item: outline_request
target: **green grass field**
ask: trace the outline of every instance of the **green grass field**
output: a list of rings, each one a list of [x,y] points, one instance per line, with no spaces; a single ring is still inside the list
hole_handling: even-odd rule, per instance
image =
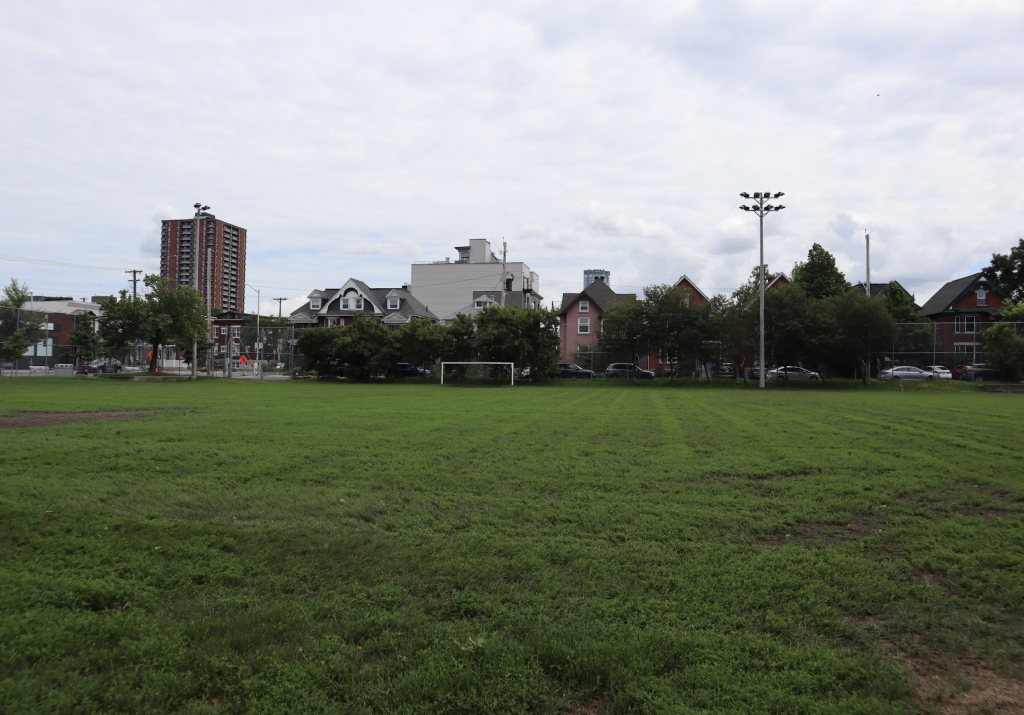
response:
[[[473,390],[414,384],[214,381],[160,384],[96,380],[2,379],[0,419],[26,412],[154,410],[131,419],[0,430],[0,712],[119,713],[796,713],[1021,712],[1024,597],[1024,396],[990,394],[953,385],[866,389],[715,389],[668,385],[582,384]]]

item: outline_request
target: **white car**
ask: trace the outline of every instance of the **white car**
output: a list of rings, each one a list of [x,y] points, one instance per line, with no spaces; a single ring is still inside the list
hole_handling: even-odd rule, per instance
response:
[[[944,380],[952,380],[952,373],[948,368],[938,365],[940,366],[924,366],[923,371],[932,373],[937,379]]]
[[[900,366],[884,370],[879,374],[877,379],[881,381],[901,380],[916,381],[932,381],[938,378],[935,374],[916,367],[908,366]]]
[[[821,380],[820,374],[797,366],[785,366],[783,367],[774,368],[766,372],[766,380]]]

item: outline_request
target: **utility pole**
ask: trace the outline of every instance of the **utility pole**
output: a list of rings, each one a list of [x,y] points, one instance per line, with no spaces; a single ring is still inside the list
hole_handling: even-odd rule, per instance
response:
[[[778,192],[773,196],[768,192],[755,192],[752,197],[747,192],[741,192],[740,196],[747,199],[753,198],[756,203],[752,206],[744,205],[740,207],[743,211],[753,212],[760,217],[760,253],[759,276],[760,299],[759,324],[759,388],[765,389],[765,282],[763,232],[763,220],[765,215],[773,211],[779,211],[785,208],[784,206],[765,205],[765,201],[773,198],[777,199],[783,196],[784,192]]]
[[[505,307],[505,301],[506,275],[507,243],[503,240],[502,262],[501,295],[501,306]]]
[[[282,316],[282,302],[288,298],[277,297],[276,298],[272,298],[270,299],[279,302],[279,320]]]
[[[125,273],[129,273],[133,275],[131,281],[133,285],[133,299],[137,299],[137,285],[138,281],[137,274],[141,274],[143,271],[139,269],[134,269],[130,270],[126,270]]]
[[[868,298],[871,298],[870,258],[870,236],[867,232],[865,235],[866,245],[866,294]]]

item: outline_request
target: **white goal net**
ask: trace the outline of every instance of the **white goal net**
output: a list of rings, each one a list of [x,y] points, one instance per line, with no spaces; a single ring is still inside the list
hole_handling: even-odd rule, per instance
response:
[[[475,361],[473,362],[441,362],[441,385],[445,384],[447,379],[449,384],[505,384],[514,385],[515,369],[514,362],[487,362]]]

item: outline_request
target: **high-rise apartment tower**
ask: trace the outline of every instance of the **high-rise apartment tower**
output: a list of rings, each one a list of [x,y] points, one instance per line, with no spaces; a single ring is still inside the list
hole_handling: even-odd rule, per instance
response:
[[[161,253],[161,277],[179,285],[188,285],[199,291],[210,304],[226,311],[244,312],[244,297],[246,246],[246,229],[226,223],[207,211],[208,207],[195,204],[196,214],[191,219],[162,220]]]

